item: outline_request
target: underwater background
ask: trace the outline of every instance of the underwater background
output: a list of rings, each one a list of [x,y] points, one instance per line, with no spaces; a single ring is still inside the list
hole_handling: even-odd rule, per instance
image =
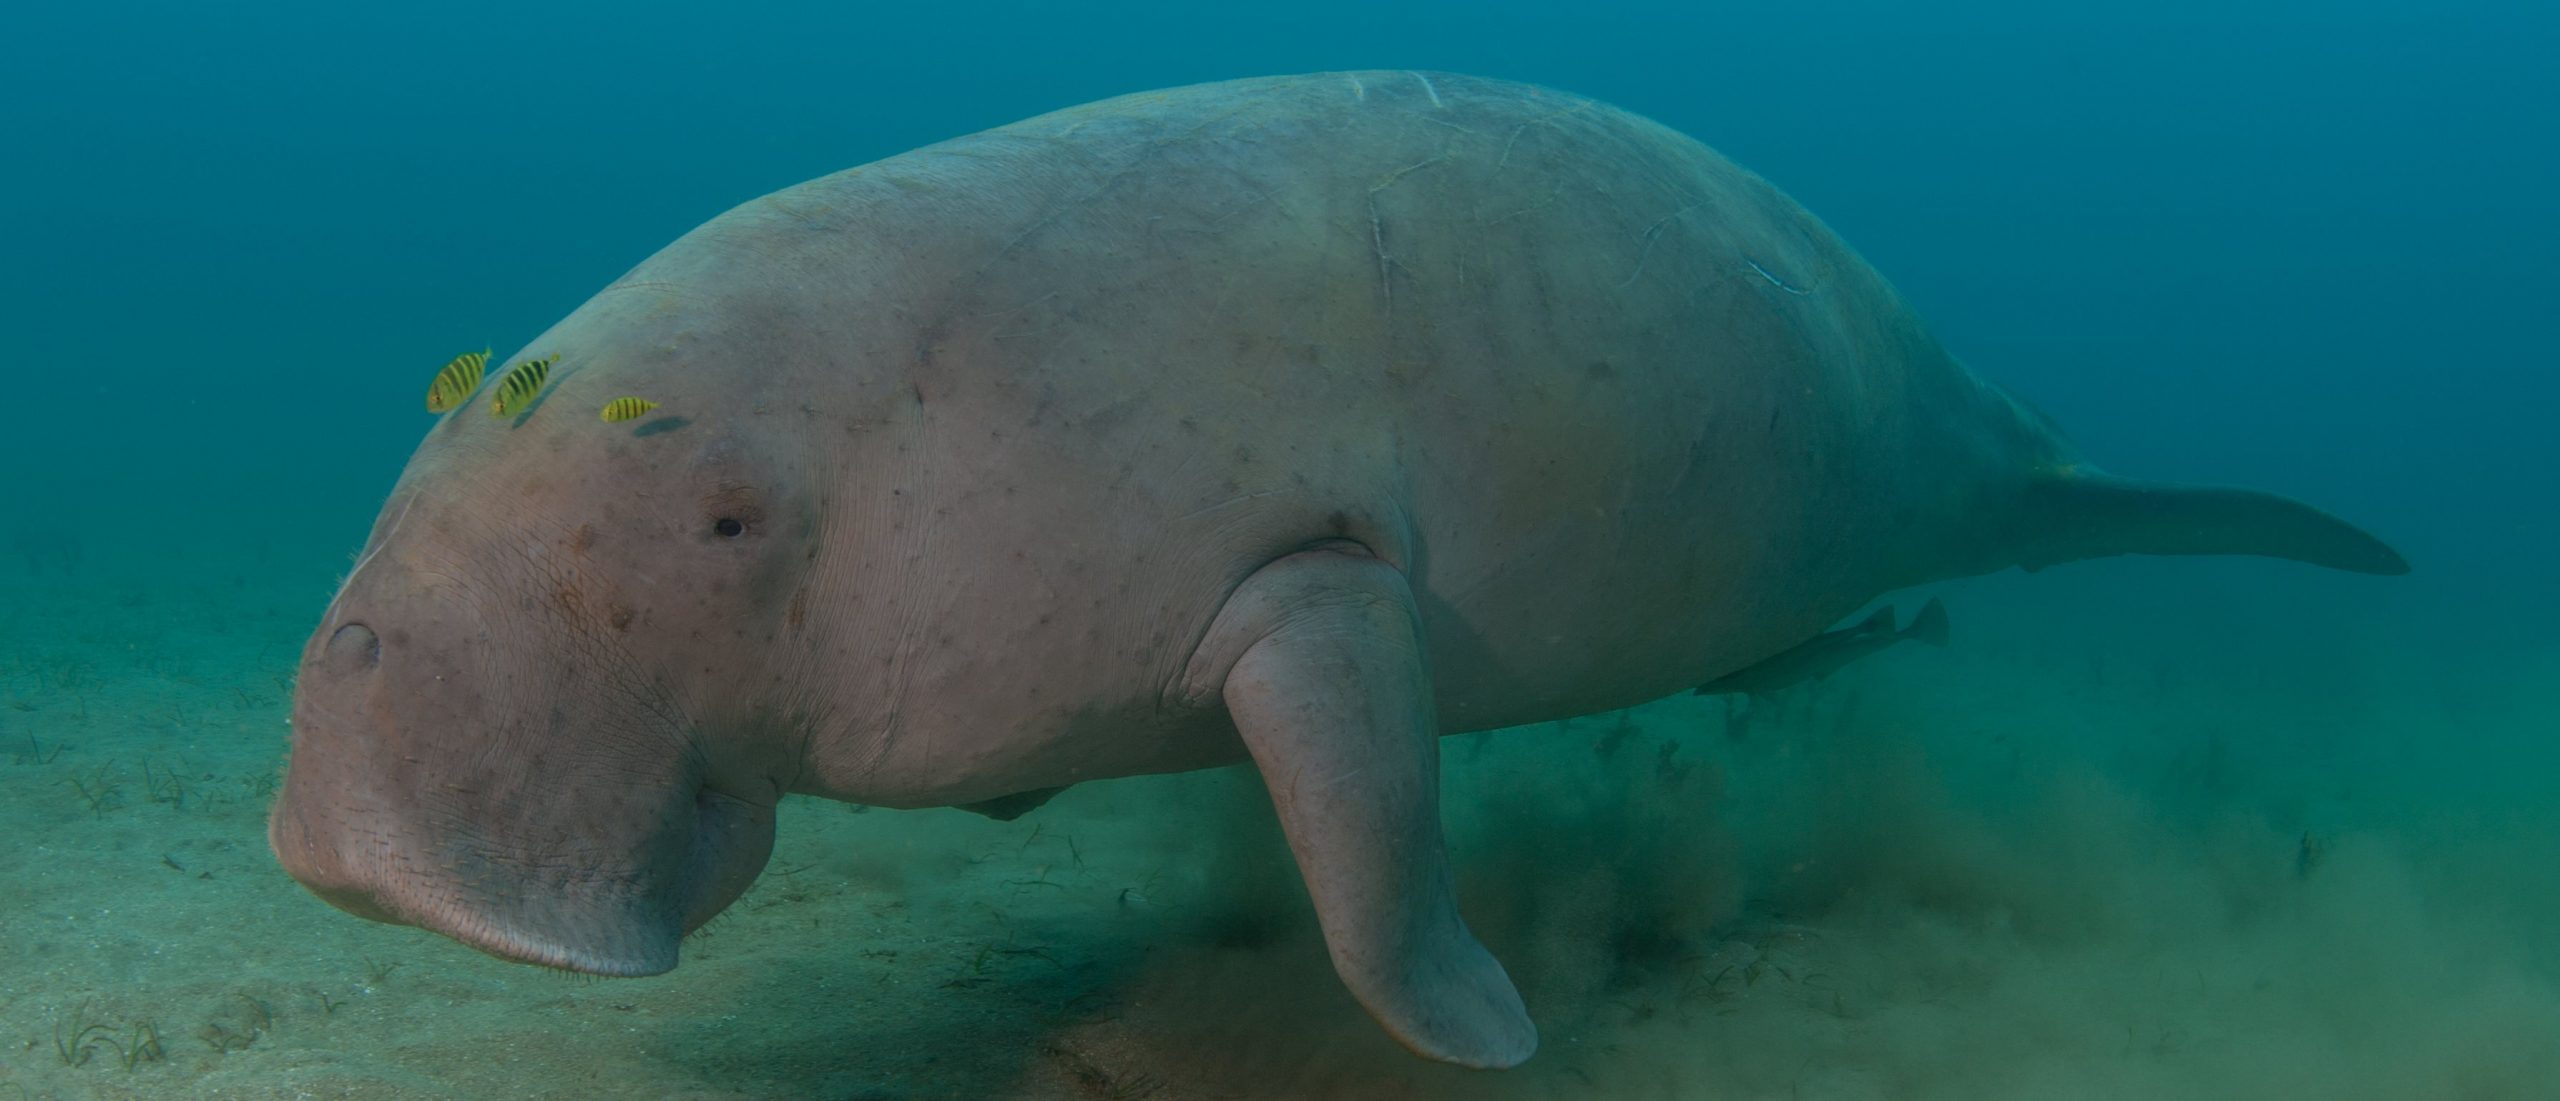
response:
[[[2552,329],[2560,288],[2560,9],[2544,2],[1560,4],[1474,3],[99,5],[13,11],[0,38],[0,378],[0,1098],[1759,1098],[2523,1098],[2560,1096],[2560,580],[2560,364]],[[664,977],[594,983],[498,962],[429,934],[346,918],[286,879],[264,846],[297,653],[428,418],[418,398],[434,369],[460,350],[515,347],[690,226],[766,191],[948,137],[1121,92],[1252,75],[1370,67],[1450,70],[1536,82],[1609,101],[1696,136],[1789,191],[1890,277],[1959,357],[2053,413],[2094,459],[2126,475],[2268,488],[2319,504],[2391,540],[2416,572],[2383,580],[2252,559],[2110,560],[1930,587],[1953,613],[1951,646],[1899,647],[1759,706],[1706,697],[1445,742],[1451,838],[1470,920],[1520,981],[1546,1039],[1531,1064],[1488,1076],[1402,1054],[1338,987],[1254,778],[1233,771],[1083,785],[1018,822],[790,800],[767,876]]]

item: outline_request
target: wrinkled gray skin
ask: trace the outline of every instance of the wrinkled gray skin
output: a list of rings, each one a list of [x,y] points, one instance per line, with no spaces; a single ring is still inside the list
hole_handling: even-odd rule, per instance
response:
[[[493,419],[487,389],[431,429],[303,657],[290,770],[270,830],[283,866],[325,899],[360,916],[427,927],[506,958],[615,976],[671,969],[680,937],[738,897],[768,858],[776,799],[788,791],[901,808],[964,804],[1081,781],[1253,761],[1264,775],[1343,980],[1394,1036],[1427,1057],[1492,1068],[1526,1059],[1537,1036],[1508,978],[1457,917],[1438,827],[1436,736],[1619,708],[1685,689],[1786,650],[1883,591],[1931,579],[2114,553],[2265,553],[2376,573],[2405,568],[2381,544],[2310,508],[2254,493],[2150,488],[2095,473],[2042,420],[1953,362],[1880,278],[1794,202],[1689,138],[1587,99],[1439,73],[1359,73],[1236,82],[1119,98],[935,146],[759,198],[687,234],[508,359],[558,354],[550,390],[524,415]],[[606,425],[597,410],[623,394],[661,402],[651,419]]]

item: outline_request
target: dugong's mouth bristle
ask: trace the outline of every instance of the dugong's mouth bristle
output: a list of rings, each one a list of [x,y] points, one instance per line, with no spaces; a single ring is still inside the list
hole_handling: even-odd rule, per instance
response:
[[[650,921],[607,922],[620,927],[593,937],[574,939],[533,933],[481,915],[462,915],[462,920],[454,925],[419,923],[488,954],[508,961],[603,977],[644,977],[671,972],[678,962],[678,937],[672,926]]]

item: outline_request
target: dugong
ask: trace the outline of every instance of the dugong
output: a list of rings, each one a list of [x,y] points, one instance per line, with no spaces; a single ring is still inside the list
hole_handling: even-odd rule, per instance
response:
[[[1437,815],[1438,737],[1604,711],[1686,690],[1788,650],[1884,591],[1937,579],[2114,554],[2258,554],[2383,575],[2407,568],[2382,542],[2312,507],[2252,491],[2155,486],[2100,472],[2039,413],[1961,366],[1875,271],[1780,191],[1688,137],[1588,98],[1447,73],[1371,72],[1238,81],[1114,98],[947,142],[785,189],[720,215],[658,252],[502,362],[557,356],[546,390],[503,417],[485,387],[429,429],[300,659],[289,766],[269,827],[282,867],[341,910],[433,930],[507,959],[610,976],[670,970],[682,936],[738,898],[769,857],[777,799],[791,791],[888,807],[1021,806],[1082,781],[1253,762],[1265,782],[1341,980],[1391,1035],[1424,1057],[1501,1068],[1529,1057],[1537,1034],[1507,973],[1460,920]],[[659,403],[639,421],[604,422],[600,407],[625,395]]]

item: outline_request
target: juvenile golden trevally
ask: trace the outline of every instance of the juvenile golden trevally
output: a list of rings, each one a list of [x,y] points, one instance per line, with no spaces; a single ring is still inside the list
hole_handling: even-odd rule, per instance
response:
[[[426,407],[429,412],[441,414],[457,407],[473,393],[482,381],[490,351],[486,349],[477,353],[465,353],[454,358],[435,375],[426,396]]]
[[[636,419],[659,407],[658,403],[637,397],[621,397],[608,402],[601,410],[601,419],[610,423],[619,423]]]
[[[546,380],[549,368],[560,358],[555,354],[541,359],[528,359],[511,368],[498,384],[491,406],[492,416],[503,417],[523,411],[541,390]]]

